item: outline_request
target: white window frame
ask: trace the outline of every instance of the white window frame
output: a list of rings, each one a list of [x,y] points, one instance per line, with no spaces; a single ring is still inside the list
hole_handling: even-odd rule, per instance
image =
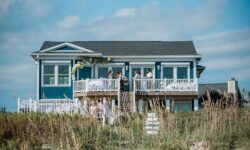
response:
[[[42,63],[42,71],[41,75],[42,81],[41,79],[42,85],[41,83],[42,87],[70,87],[71,85],[71,62],[69,61],[45,61],[43,62]],[[55,70],[53,71],[55,72],[54,76],[55,80],[55,84],[51,85],[48,85],[44,84],[44,66],[46,65],[53,65]],[[59,67],[57,67],[62,65],[67,65],[69,70],[69,83],[67,84],[58,84],[58,80],[59,74],[58,75],[59,69]]]
[[[180,67],[187,67],[187,79],[190,80],[190,63],[162,63],[161,66],[161,79],[163,79],[163,67],[173,67],[173,79],[175,80],[179,79],[177,77],[177,68]]]

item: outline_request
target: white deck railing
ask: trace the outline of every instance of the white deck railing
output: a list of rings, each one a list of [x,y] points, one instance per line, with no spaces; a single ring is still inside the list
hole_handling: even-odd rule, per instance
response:
[[[177,80],[171,79],[135,79],[134,82],[134,87],[135,91],[198,91],[198,84],[197,79],[175,79]]]
[[[53,99],[35,100],[30,99],[28,100],[22,100],[18,99],[17,102],[17,112],[32,112],[51,113],[62,113],[73,114],[78,113],[79,109],[79,104],[77,99],[75,100],[57,100]]]
[[[120,89],[120,80],[118,79],[85,79],[87,80],[83,80],[75,81],[74,84],[74,91],[77,92],[82,92],[99,91],[119,91]]]

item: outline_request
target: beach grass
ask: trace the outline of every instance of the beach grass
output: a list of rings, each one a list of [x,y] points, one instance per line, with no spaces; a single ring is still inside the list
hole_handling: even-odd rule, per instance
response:
[[[161,127],[158,135],[146,135],[145,125],[147,114],[129,113],[124,113],[114,125],[107,125],[103,126],[101,122],[96,119],[89,117],[83,117],[79,115],[70,115],[27,113],[0,113],[0,148],[3,149],[189,149],[194,143],[201,142],[206,149],[234,149],[238,145],[244,147],[244,143],[250,140],[250,110],[246,108],[241,108],[230,106],[222,109],[216,106],[210,105],[196,112],[170,113],[165,111],[155,110]]]

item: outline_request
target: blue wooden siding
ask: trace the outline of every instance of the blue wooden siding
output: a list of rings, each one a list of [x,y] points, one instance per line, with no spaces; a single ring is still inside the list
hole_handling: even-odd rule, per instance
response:
[[[155,77],[156,79],[160,79],[161,77],[161,62],[155,62]],[[157,65],[158,66],[159,64],[159,71],[158,69]]]
[[[68,46],[64,46],[62,47],[61,47],[55,50],[78,50],[76,49]]]
[[[78,74],[78,80],[84,79],[83,80],[88,78],[91,79],[91,77],[92,67],[82,67],[84,68],[77,70],[79,71]]]
[[[194,77],[193,75],[194,71],[193,73],[194,64],[192,60],[190,63],[190,79],[193,79]]]
[[[41,82],[42,76],[42,66],[41,68],[42,64],[40,59],[40,65],[39,70],[40,74],[39,75],[39,99],[65,99],[66,97],[70,99],[73,99],[73,80],[71,80],[71,85],[67,87],[54,86],[52,87],[43,87],[42,84],[42,80]],[[71,59],[71,67],[73,66],[73,62]]]
[[[124,64],[125,69],[125,73],[124,73],[127,78],[129,79],[129,62],[125,62],[125,66]],[[126,66],[128,66],[127,70],[126,71]]]
[[[41,94],[40,99],[65,99],[66,97],[70,99],[74,98],[72,97],[73,95],[72,90],[72,86],[69,87],[41,87]]]

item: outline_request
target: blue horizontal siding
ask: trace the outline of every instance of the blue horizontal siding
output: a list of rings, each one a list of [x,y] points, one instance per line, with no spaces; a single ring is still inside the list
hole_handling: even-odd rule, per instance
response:
[[[75,50],[77,49],[67,46],[63,46],[65,47],[61,47],[55,50]]]
[[[194,64],[192,60],[190,63],[190,79],[193,79],[194,77],[193,73],[195,72],[193,72]]]
[[[72,99],[73,97],[72,98],[73,93],[72,90],[72,86],[68,87],[41,87],[41,91],[40,96],[41,94],[41,99],[65,99],[66,97]]]

